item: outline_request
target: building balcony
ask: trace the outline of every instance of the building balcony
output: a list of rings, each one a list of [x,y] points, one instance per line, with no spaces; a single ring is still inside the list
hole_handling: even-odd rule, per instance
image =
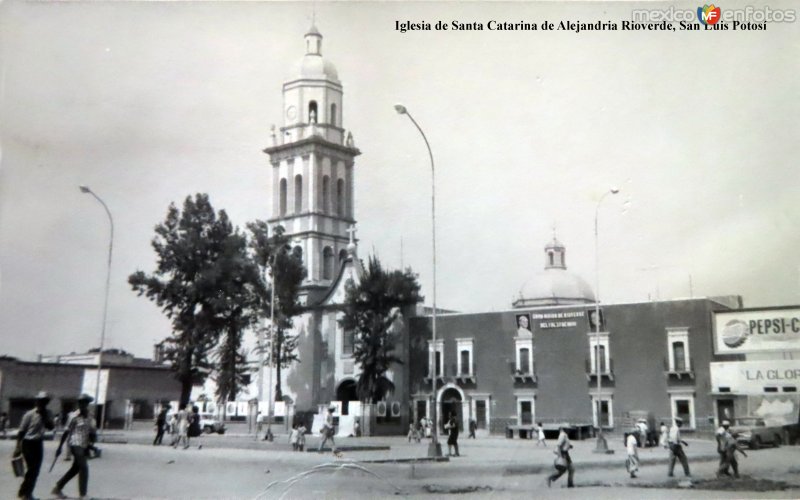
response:
[[[537,378],[535,372],[532,368],[524,370],[517,366],[515,362],[510,362],[509,365],[511,375],[514,381],[515,382],[526,383],[524,382],[537,383]]]
[[[610,381],[614,381],[615,379],[613,368],[613,358],[609,359],[608,366],[604,363],[601,362],[600,371],[601,377]],[[593,380],[597,381],[597,367],[592,364],[591,359],[585,359],[585,368],[586,372],[587,380],[591,381]]]
[[[476,373],[473,365],[459,368],[455,363],[449,366],[445,366],[443,371],[440,370],[440,372],[437,377],[437,383],[446,383],[450,382],[460,384],[473,384],[477,383]],[[424,379],[426,383],[430,383],[433,381],[428,373]]]
[[[690,358],[688,363],[680,363],[670,366],[668,358],[664,358],[663,363],[664,369],[664,373],[668,380],[673,379],[681,380],[682,379],[695,379],[695,373],[692,367],[694,365],[693,358]]]

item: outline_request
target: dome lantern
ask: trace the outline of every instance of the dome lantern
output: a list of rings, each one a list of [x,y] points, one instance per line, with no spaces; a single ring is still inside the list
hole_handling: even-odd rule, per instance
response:
[[[550,305],[561,305],[594,303],[595,299],[593,290],[583,278],[567,270],[565,259],[566,250],[564,245],[557,240],[554,235],[553,240],[545,246],[545,265],[543,270],[538,272],[524,284],[519,293],[519,298],[511,305],[515,308]]]

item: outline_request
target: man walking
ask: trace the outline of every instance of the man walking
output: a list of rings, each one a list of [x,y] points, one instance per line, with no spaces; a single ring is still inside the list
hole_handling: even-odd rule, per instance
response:
[[[735,455],[737,451],[741,453],[746,457],[747,455],[738,444],[735,438],[729,429],[730,422],[726,420],[721,423],[724,431],[720,439],[723,452],[722,456],[723,458],[717,473],[717,477],[724,475],[730,476],[729,468],[733,470],[733,478],[739,478],[738,467],[738,462]]]
[[[638,444],[636,434],[639,430],[637,426],[633,432],[628,433],[626,440],[626,451],[627,455],[626,462],[627,470],[631,478],[637,478],[636,473],[639,469],[639,460],[637,446]]]
[[[455,413],[451,413],[450,418],[444,427],[448,434],[448,438],[447,442],[448,448],[448,456],[460,456],[457,439],[458,440],[459,429]],[[455,451],[455,455],[453,455],[453,447]]]
[[[0,412],[0,435],[1,433],[3,439],[6,439],[7,435],[6,432],[8,424],[8,416],[6,412],[2,412],[1,414]]]
[[[469,422],[469,438],[476,439],[477,422],[473,417]]]
[[[167,425],[167,414],[169,409],[169,405],[164,404],[161,409],[155,420],[156,436],[154,440],[153,445],[161,445],[163,438]]]
[[[18,491],[18,497],[24,499],[33,499],[33,493],[40,470],[43,458],[43,442],[45,430],[53,430],[55,426],[51,414],[46,408],[50,400],[47,392],[41,391],[35,396],[35,407],[24,414],[18,430],[14,456],[22,455],[26,465],[26,471],[23,482]]]
[[[726,431],[725,425],[730,423],[726,420],[723,420],[719,428],[715,432],[715,437],[717,444],[717,450],[719,457],[718,476],[721,474],[729,475],[728,467],[726,460],[726,456],[724,438]]]
[[[334,407],[329,407],[322,430],[321,430],[323,437],[318,449],[318,452],[321,453],[324,446],[329,439],[335,456],[337,453],[336,446],[334,438],[335,430],[333,414],[334,410]]]
[[[554,453],[558,455],[555,462],[556,472],[548,477],[548,487],[550,487],[552,482],[558,479],[566,472],[568,472],[568,488],[574,487],[573,479],[575,470],[570,456],[569,451],[572,447],[565,428],[561,426]]]
[[[78,399],[78,410],[70,415],[65,432],[62,435],[60,443],[56,452],[56,458],[60,455],[65,441],[68,441],[69,448],[73,458],[71,467],[58,481],[51,494],[60,499],[67,498],[62,491],[64,486],[73,478],[78,475],[79,490],[80,498],[85,498],[87,494],[89,469],[87,461],[89,445],[94,441],[96,432],[93,418],[89,413],[88,406],[93,401],[92,397],[83,393]]]
[[[683,446],[689,446],[686,442],[681,439],[680,430],[683,424],[683,420],[676,416],[673,426],[670,428],[668,436],[668,444],[670,451],[670,458],[668,470],[668,476],[673,477],[674,468],[676,460],[680,460],[682,466],[686,477],[691,477],[687,458],[683,450]]]

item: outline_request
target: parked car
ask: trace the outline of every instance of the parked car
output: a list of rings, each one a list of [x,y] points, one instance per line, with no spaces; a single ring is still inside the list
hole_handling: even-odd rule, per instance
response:
[[[200,426],[204,433],[209,434],[213,432],[220,434],[224,434],[225,430],[225,426],[224,424],[217,415],[210,413],[200,413]]]
[[[735,436],[738,443],[751,449],[757,449],[763,446],[768,445],[778,446],[782,444],[783,440],[783,426],[767,426],[763,418],[753,417],[743,417],[735,419],[731,429]]]

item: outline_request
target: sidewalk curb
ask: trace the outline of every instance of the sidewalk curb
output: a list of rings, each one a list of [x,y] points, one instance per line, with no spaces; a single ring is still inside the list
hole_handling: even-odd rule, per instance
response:
[[[532,465],[530,466],[506,466],[503,471],[503,475],[515,475],[538,474],[552,471],[553,467],[550,465]],[[584,462],[572,460],[576,470],[591,468],[600,469],[615,469],[624,467],[624,461],[606,461]],[[719,461],[719,455],[699,455],[691,457],[690,463],[697,462]],[[668,456],[667,458],[651,459],[646,459],[640,460],[640,465],[666,465],[670,462]]]

